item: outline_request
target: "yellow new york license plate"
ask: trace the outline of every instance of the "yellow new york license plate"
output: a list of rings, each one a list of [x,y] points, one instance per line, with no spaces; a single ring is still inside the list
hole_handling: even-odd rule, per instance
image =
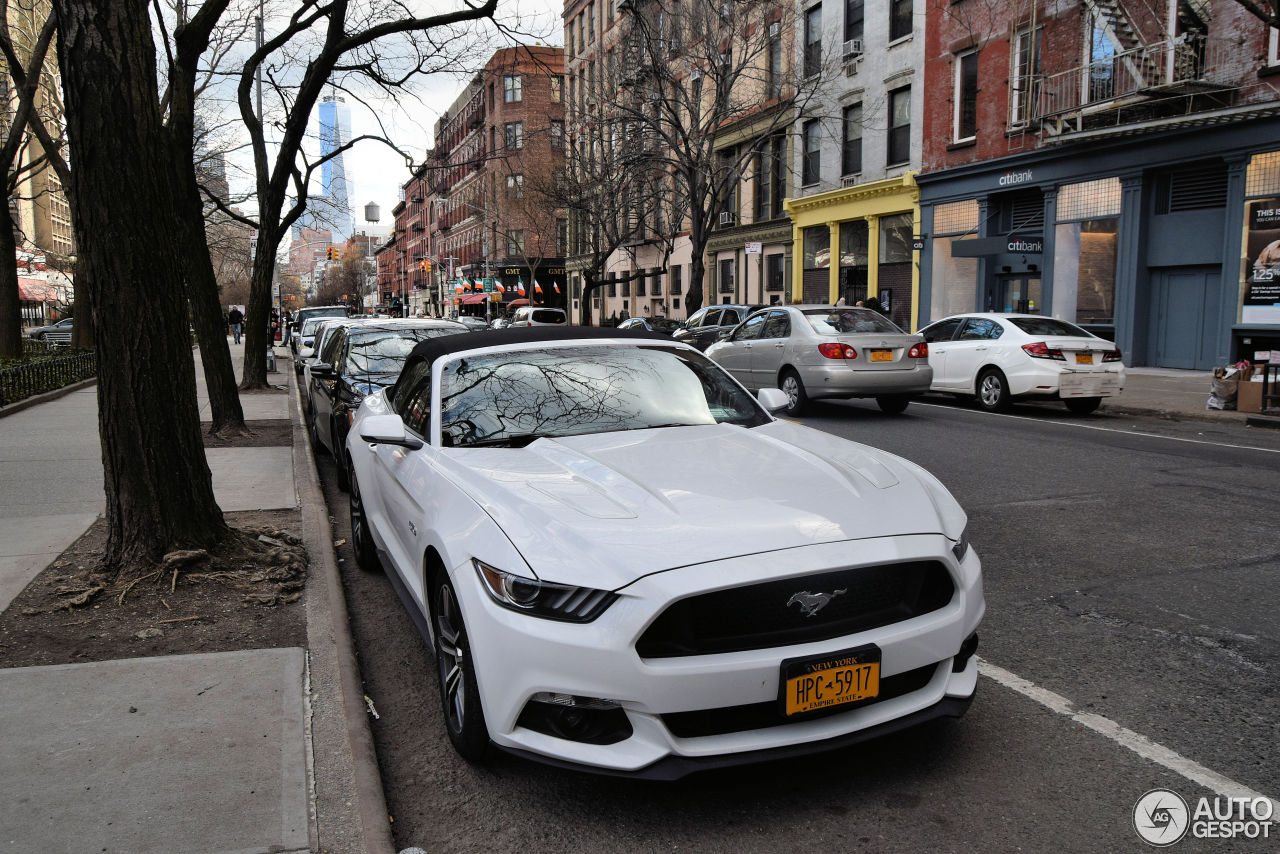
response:
[[[877,647],[871,646],[848,651],[821,658],[792,660],[783,663],[783,682],[785,713],[790,716],[874,698],[879,694],[880,652]]]
[[[892,361],[892,351],[888,350],[870,350],[870,360],[874,362]]]
[[[1076,353],[1076,364],[1093,364],[1093,357],[1091,353]]]

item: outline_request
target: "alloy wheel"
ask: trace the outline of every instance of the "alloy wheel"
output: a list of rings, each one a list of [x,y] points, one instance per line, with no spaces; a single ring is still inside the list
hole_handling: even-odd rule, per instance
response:
[[[447,723],[454,732],[462,732],[466,723],[466,663],[465,638],[456,600],[450,586],[444,583],[438,591],[438,610],[437,614],[440,676],[444,694]]]

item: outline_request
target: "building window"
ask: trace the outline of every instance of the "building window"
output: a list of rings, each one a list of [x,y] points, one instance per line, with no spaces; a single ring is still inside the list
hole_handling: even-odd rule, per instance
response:
[[[861,40],[864,35],[864,0],[845,0],[844,41]]]
[[[809,185],[817,183],[820,179],[820,151],[818,138],[820,125],[817,119],[805,122],[802,131],[803,152],[802,173],[802,184]]]
[[[774,23],[770,28],[770,36],[767,49],[767,78],[766,83],[768,100],[780,98],[782,93],[783,63],[782,41],[780,34],[774,35],[772,31],[780,26]]]
[[[784,139],[781,135],[770,138],[756,157],[756,165],[754,175],[755,221],[763,221],[782,216],[782,204],[785,194]]]
[[[1280,65],[1280,30],[1274,27],[1268,27],[1268,43],[1267,66],[1273,66]]]
[[[1016,34],[1014,45],[1013,78],[1011,87],[1010,106],[1010,124],[1015,126],[1026,125],[1032,114],[1033,84],[1040,72],[1040,53],[1041,29],[1036,29],[1033,34],[1030,29],[1023,29]]]
[[[507,185],[506,198],[510,200],[523,198],[523,175],[521,174],[507,176]]]
[[[784,291],[785,263],[785,258],[783,254],[766,255],[766,291]]]
[[[674,295],[682,294],[682,277],[683,267],[680,265],[673,265],[671,269],[671,285],[670,292]]]
[[[562,257],[567,254],[568,240],[568,219],[557,219],[557,255]]]
[[[553,75],[550,79],[550,95],[552,103],[561,103],[563,96],[564,75]]]
[[[954,140],[959,141],[972,139],[976,136],[978,84],[978,52],[974,50],[959,56],[955,64],[954,125]]]
[[[595,18],[595,4],[592,2],[587,5],[587,14],[585,24],[588,40],[591,44],[595,42],[595,28],[594,24]],[[610,3],[610,0],[605,1]]]
[[[519,75],[508,75],[503,77],[504,89],[504,103],[522,102],[522,77]]]
[[[887,165],[894,165],[909,162],[911,143],[910,110],[911,90],[909,86],[889,92],[889,124]]]
[[[843,111],[843,130],[841,156],[842,175],[853,175],[862,172],[862,130],[863,112],[862,103],[846,106]]]
[[[913,28],[913,0],[890,0],[890,7],[889,38],[891,42],[911,35]]]
[[[642,270],[637,270],[636,289],[636,296],[642,297],[646,295],[646,273]]]
[[[519,149],[523,147],[523,122],[505,123],[505,145],[507,149]]]
[[[820,4],[807,10],[805,14],[805,39],[804,70],[805,76],[812,76],[820,73],[822,62],[822,8]]]
[[[507,256],[513,256],[522,255],[524,252],[524,233],[522,229],[516,229],[509,232],[507,236]]]
[[[564,143],[564,125],[563,121],[552,120],[549,125],[550,144],[552,149],[559,150],[563,149]]]
[[[733,259],[721,259],[719,262],[719,293],[723,295],[728,294],[732,295],[735,291],[734,263]]]

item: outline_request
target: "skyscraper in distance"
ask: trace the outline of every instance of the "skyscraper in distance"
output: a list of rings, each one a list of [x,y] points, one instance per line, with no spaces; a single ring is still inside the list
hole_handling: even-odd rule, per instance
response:
[[[308,198],[307,211],[295,224],[293,229],[295,238],[306,228],[330,230],[336,242],[345,241],[354,232],[354,219],[351,211],[349,185],[343,154],[339,154],[321,165],[321,192]],[[350,111],[342,96],[334,93],[323,97],[318,109],[321,155],[327,156],[351,140]]]

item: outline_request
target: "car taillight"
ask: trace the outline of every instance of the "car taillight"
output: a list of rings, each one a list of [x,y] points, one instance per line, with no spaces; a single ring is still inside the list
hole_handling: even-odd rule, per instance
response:
[[[920,342],[910,348],[907,354],[908,358],[927,358],[929,354],[928,351],[928,344],[925,342]]]
[[[826,342],[819,345],[819,352],[825,357],[831,359],[857,359],[857,350],[850,345],[836,342]]]
[[[1122,354],[1120,348],[1116,347],[1114,350],[1104,353],[1102,359],[1103,362],[1120,362],[1122,359]]]
[[[1022,349],[1032,358],[1047,359],[1065,361],[1065,358],[1061,350],[1050,348],[1044,341],[1022,345]]]

